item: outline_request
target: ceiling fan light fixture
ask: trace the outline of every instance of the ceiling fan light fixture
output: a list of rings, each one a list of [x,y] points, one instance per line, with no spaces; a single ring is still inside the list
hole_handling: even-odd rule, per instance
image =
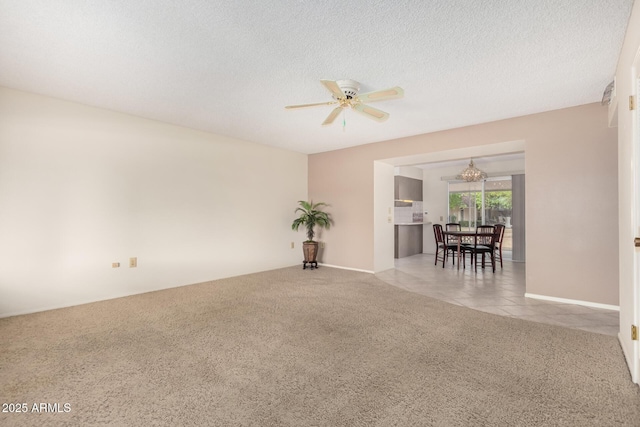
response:
[[[293,109],[325,105],[338,105],[329,115],[322,124],[324,126],[332,124],[337,117],[341,109],[345,109],[350,108],[368,118],[378,122],[386,121],[389,117],[388,113],[366,105],[365,102],[381,101],[400,98],[404,97],[404,90],[397,86],[392,88],[370,92],[358,95],[360,88],[360,84],[356,81],[348,79],[342,80],[319,80],[331,94],[333,101],[322,103],[307,104],[286,106],[285,109]]]
[[[360,89],[360,84],[356,81],[348,79],[343,80],[337,80],[336,83],[341,90],[343,94],[341,98],[352,99],[356,97]],[[333,97],[337,99],[334,92]]]
[[[471,159],[468,167],[463,170],[460,174],[456,176],[456,179],[463,180],[467,182],[476,182],[481,181],[487,178],[487,174],[483,171],[475,167],[473,160]]]

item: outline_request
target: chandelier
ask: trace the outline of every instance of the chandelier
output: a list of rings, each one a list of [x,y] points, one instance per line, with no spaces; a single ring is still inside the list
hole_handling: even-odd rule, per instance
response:
[[[487,174],[479,169],[476,168],[472,159],[471,160],[468,167],[463,170],[460,174],[456,176],[456,179],[463,180],[467,182],[477,182],[483,180],[487,178]]]

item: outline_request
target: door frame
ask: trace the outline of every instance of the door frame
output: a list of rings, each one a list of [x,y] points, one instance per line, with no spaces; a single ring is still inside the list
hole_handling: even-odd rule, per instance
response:
[[[640,383],[640,345],[638,340],[633,340],[631,336],[631,325],[640,326],[640,247],[635,247],[633,242],[635,237],[640,237],[640,113],[637,105],[640,82],[640,49],[638,49],[629,74],[630,89],[628,93],[622,93],[618,112],[619,148],[619,182],[620,188],[619,197],[620,240],[619,244],[620,252],[620,331],[618,336],[631,376],[632,381],[636,384]],[[636,105],[633,110],[627,108],[627,95],[633,96]],[[625,126],[629,126],[629,140],[625,138]],[[624,155],[629,155],[631,162],[625,164]],[[625,117],[628,111],[628,120],[625,124]]]
[[[637,105],[635,105],[632,115],[631,132],[632,136],[633,156],[633,183],[632,187],[634,196],[633,201],[633,221],[635,237],[640,237],[640,116]],[[631,315],[632,321],[636,328],[640,325],[640,315],[639,311],[640,303],[640,247],[635,247],[634,260],[634,266]],[[640,345],[637,337],[632,343],[632,354],[629,368],[631,373],[633,382],[640,383]],[[636,104],[638,99],[640,84],[640,48],[636,55],[632,69],[632,95]],[[625,334],[623,324],[620,331]],[[626,334],[630,334],[628,328]]]

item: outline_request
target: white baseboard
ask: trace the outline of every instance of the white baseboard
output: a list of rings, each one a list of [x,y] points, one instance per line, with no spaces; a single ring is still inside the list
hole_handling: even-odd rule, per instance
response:
[[[525,293],[524,297],[535,299],[571,304],[585,306],[593,308],[605,309],[615,311],[620,311],[620,307],[615,305],[611,305],[591,302],[579,300],[568,299],[528,293]]]
[[[354,271],[367,273],[374,274],[374,271],[366,270],[362,269],[352,268],[334,265],[329,264],[319,263],[320,266],[324,266],[334,268]]]
[[[61,309],[99,302],[131,296],[143,294],[144,293],[153,292],[157,290],[163,290],[168,288],[160,288],[162,289],[147,290],[139,292],[115,294],[116,295],[105,296],[100,299],[82,299],[76,300],[66,303],[56,305],[44,306],[22,310],[13,311],[4,313],[0,313],[0,318],[4,318],[32,314],[41,312]]]

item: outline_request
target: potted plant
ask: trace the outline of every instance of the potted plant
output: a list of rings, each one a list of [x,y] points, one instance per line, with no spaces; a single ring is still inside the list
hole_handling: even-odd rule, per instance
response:
[[[300,226],[304,226],[306,229],[307,240],[303,244],[303,255],[304,253],[303,269],[306,269],[306,265],[310,264],[312,269],[317,267],[317,263],[316,259],[318,251],[318,242],[314,241],[315,231],[315,227],[324,228],[329,229],[332,221],[330,214],[321,210],[328,205],[325,203],[316,203],[304,201],[299,201],[299,207],[294,211],[301,214],[292,222],[292,229],[297,232]]]

